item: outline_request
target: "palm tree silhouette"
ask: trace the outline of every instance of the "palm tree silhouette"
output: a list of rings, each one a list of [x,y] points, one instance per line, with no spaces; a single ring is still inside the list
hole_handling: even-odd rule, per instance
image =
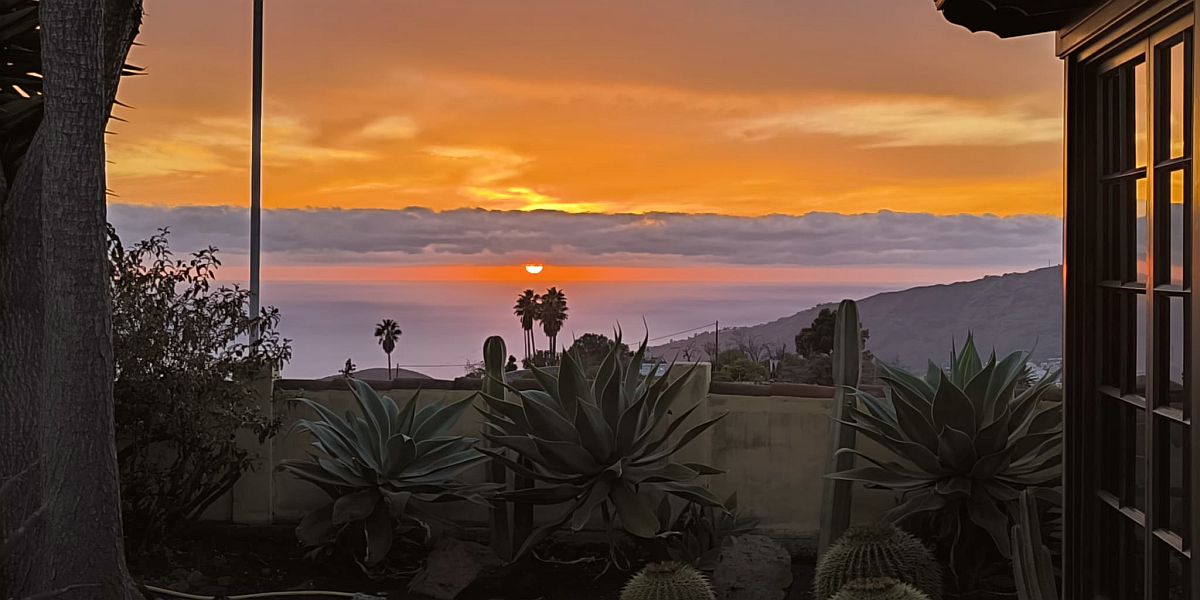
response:
[[[402,333],[397,322],[391,319],[385,319],[376,325],[374,334],[387,356],[388,366],[388,378],[392,379],[391,354],[395,348],[398,341]]]
[[[525,338],[525,358],[529,359],[536,351],[533,330],[534,323],[539,319],[541,297],[536,294],[532,289],[527,289],[518,296],[514,309],[514,314],[520,319]]]
[[[541,310],[538,317],[543,327],[543,331],[549,339],[551,362],[557,363],[557,336],[568,317],[567,297],[563,291],[555,287],[551,287],[542,295]]]

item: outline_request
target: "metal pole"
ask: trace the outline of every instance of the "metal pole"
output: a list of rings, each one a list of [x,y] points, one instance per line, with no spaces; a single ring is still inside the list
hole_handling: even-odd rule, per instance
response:
[[[262,103],[263,89],[263,18],[264,0],[254,0],[253,23],[252,114],[251,198],[250,215],[250,318],[258,318],[260,311],[261,200]],[[256,326],[251,329],[250,338],[252,343],[259,340],[260,329]]]

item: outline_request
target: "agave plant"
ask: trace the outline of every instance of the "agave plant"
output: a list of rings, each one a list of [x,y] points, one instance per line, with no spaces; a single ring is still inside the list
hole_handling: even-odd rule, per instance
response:
[[[349,533],[364,547],[363,565],[373,566],[383,559],[391,548],[397,524],[428,526],[428,521],[441,519],[428,510],[433,503],[472,501],[487,507],[482,495],[492,488],[464,483],[456,477],[465,470],[488,459],[475,450],[476,438],[447,435],[451,428],[474,401],[473,397],[449,403],[433,403],[417,409],[420,392],[402,406],[379,394],[363,381],[349,378],[350,387],[359,407],[359,415],[348,411],[344,419],[321,404],[305,399],[298,399],[320,416],[317,420],[298,420],[297,427],[312,434],[317,452],[307,460],[284,460],[279,467],[321,488],[331,496],[331,502],[307,515],[297,527],[297,536],[304,545],[318,548],[331,544]]]
[[[924,378],[883,364],[882,377],[886,385],[883,399],[857,389],[861,406],[850,408],[850,420],[844,422],[889,450],[903,462],[870,456],[852,448],[841,450],[861,457],[872,464],[835,473],[828,476],[901,492],[904,500],[884,516],[886,521],[900,521],[935,510],[947,515],[965,514],[969,521],[987,533],[1003,557],[1010,557],[1009,516],[1004,509],[1027,488],[1051,496],[1061,477],[1061,409],[1059,403],[1041,403],[1041,398],[1059,376],[1057,370],[1034,380],[1027,370],[1028,353],[1013,353],[998,362],[994,354],[984,364],[970,335],[960,351],[951,355],[951,365],[946,371],[931,363]],[[962,527],[953,527],[956,538]]]
[[[557,377],[542,369],[533,370],[544,391],[509,390],[521,403],[485,394],[484,437],[502,449],[479,449],[502,462],[517,475],[537,480],[540,486],[501,493],[502,500],[539,505],[566,505],[562,513],[528,537],[516,555],[520,556],[551,531],[568,524],[575,530],[581,530],[598,510],[609,530],[621,530],[639,538],[653,538],[671,523],[660,522],[656,509],[667,494],[706,506],[719,507],[723,504],[697,478],[720,472],[706,465],[674,462],[673,455],[720,420],[724,415],[705,420],[676,436],[703,399],[671,418],[668,413],[694,375],[695,366],[677,379],[656,375],[658,364],[645,377],[641,374],[647,347],[645,340],[630,361],[620,356],[621,341],[619,332],[613,348],[601,363],[595,380],[589,384],[577,355],[565,353]]]

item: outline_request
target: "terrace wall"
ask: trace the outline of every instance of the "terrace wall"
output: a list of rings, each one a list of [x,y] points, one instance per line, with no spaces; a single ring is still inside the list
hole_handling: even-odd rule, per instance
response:
[[[704,462],[727,471],[710,479],[713,489],[721,498],[737,491],[741,508],[762,517],[762,528],[790,537],[809,539],[818,531],[823,475],[827,461],[833,388],[792,384],[757,385],[710,382],[709,366],[704,364],[678,404],[685,407],[703,398],[704,402],[692,417],[693,423],[724,412],[728,416],[684,450],[680,459],[689,462]],[[273,468],[283,459],[306,457],[311,450],[309,434],[292,429],[298,419],[315,417],[301,404],[292,402],[275,405],[276,411],[284,411],[282,432],[259,452],[264,456],[263,466],[244,476],[245,481],[209,511],[208,518],[238,522],[294,522],[329,500],[319,489]],[[375,389],[401,402],[410,399],[420,386],[420,403],[465,399],[478,392],[479,382],[461,379],[456,381],[406,380],[370,383]],[[340,414],[357,408],[350,392],[341,381],[279,380],[274,385],[291,397],[303,397],[324,404]],[[889,494],[856,489],[854,499],[854,521],[871,521],[894,502]],[[479,416],[470,412],[456,426],[454,434],[479,436]],[[468,522],[485,522],[485,512],[465,505],[456,517]],[[481,481],[484,471],[480,468],[466,476]],[[518,387],[536,385],[531,382],[521,382]]]

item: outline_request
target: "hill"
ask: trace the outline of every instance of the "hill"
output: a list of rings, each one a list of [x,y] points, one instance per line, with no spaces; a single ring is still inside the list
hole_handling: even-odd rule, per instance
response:
[[[429,376],[415,371],[395,367],[392,369],[393,377],[388,378],[388,370],[385,366],[378,368],[368,368],[355,371],[353,376],[364,381],[388,381],[392,379],[431,379]],[[340,378],[342,374],[334,374],[321,379],[329,381]]]
[[[1055,266],[1027,272],[985,277],[979,280],[921,287],[875,295],[859,300],[860,318],[870,334],[867,346],[880,360],[910,368],[922,368],[930,358],[941,365],[948,362],[952,341],[962,342],[968,331],[972,332],[982,354],[993,348],[1001,355],[1018,350],[1034,350],[1032,360],[1039,361],[1061,357],[1061,267]],[[789,351],[794,351],[794,335],[810,324],[823,307],[836,308],[836,302],[820,305],[768,323],[721,330],[721,349],[731,348],[739,337],[771,345],[785,344]],[[683,347],[703,348],[712,342],[713,335],[710,331],[692,338],[653,348],[654,355],[670,360],[681,354]]]

